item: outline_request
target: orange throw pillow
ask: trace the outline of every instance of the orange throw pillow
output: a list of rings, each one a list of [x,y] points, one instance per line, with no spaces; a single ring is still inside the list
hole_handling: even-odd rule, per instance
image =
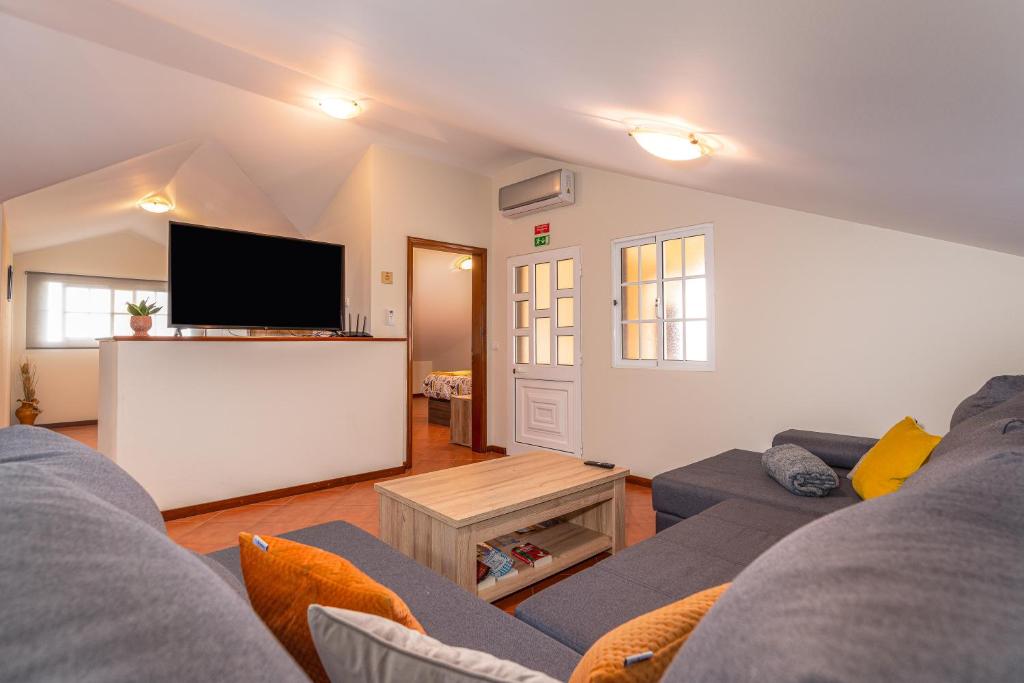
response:
[[[569,683],[654,683],[658,681],[699,622],[730,584],[726,583],[703,591],[630,620],[607,633],[594,643],[575,668]]]
[[[247,591],[253,608],[282,644],[314,681],[330,682],[315,649],[307,619],[307,610],[312,603],[363,612],[387,618],[421,633],[425,633],[402,599],[389,589],[373,580],[347,560],[321,549],[274,537],[255,537],[250,533],[240,533],[239,538],[241,566]]]

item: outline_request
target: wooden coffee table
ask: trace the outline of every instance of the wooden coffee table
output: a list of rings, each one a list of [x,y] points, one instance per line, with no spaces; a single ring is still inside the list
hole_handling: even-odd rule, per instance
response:
[[[625,545],[624,486],[628,468],[601,469],[584,465],[580,458],[539,451],[374,484],[380,496],[380,536],[383,541],[487,601],[493,601],[604,551],[616,552]],[[539,568],[517,563],[519,574],[477,592],[476,569],[476,545],[554,517],[564,522],[530,534],[527,540],[551,552],[554,561]]]

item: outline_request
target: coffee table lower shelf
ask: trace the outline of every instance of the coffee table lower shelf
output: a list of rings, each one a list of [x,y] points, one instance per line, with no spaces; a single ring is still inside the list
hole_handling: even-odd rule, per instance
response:
[[[477,591],[477,596],[486,601],[491,602],[522,589],[543,579],[558,573],[595,555],[613,549],[612,539],[609,535],[569,522],[564,522],[551,528],[532,532],[522,538],[550,552],[553,558],[552,562],[539,567],[517,564],[518,574]]]
[[[610,470],[588,467],[577,457],[538,451],[373,484],[379,495],[380,540],[486,601],[493,601],[549,577],[604,551],[615,553],[625,546],[625,480],[630,470],[619,467]],[[551,553],[552,562],[539,568],[519,565],[517,575],[481,589],[477,581],[477,544],[509,540],[504,536],[516,536],[516,543],[531,542]],[[521,534],[514,532],[557,519],[561,523]]]

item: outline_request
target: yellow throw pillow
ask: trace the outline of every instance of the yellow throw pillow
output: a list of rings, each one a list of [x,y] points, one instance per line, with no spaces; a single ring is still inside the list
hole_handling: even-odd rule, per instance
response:
[[[895,492],[902,486],[903,482],[922,466],[941,439],[941,437],[926,433],[912,417],[906,417],[890,429],[858,462],[851,474],[854,489],[862,499],[866,500]]]
[[[699,622],[731,584],[727,583],[697,593],[633,619],[619,626],[602,636],[585,654],[573,672],[569,683],[653,683],[658,681]]]
[[[246,587],[253,608],[282,644],[313,680],[330,683],[319,660],[307,621],[307,612],[311,603],[363,612],[390,619],[411,629],[425,633],[402,599],[389,589],[375,581],[345,559],[321,549],[274,537],[259,537],[249,533],[240,533],[239,538],[241,566]]]

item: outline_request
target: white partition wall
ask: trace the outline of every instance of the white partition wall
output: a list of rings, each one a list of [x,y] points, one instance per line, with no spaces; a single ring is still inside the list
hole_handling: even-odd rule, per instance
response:
[[[111,340],[100,343],[99,449],[137,479],[164,510],[189,506],[288,487],[401,467],[406,455],[406,344],[405,340],[211,341],[145,341]]]

